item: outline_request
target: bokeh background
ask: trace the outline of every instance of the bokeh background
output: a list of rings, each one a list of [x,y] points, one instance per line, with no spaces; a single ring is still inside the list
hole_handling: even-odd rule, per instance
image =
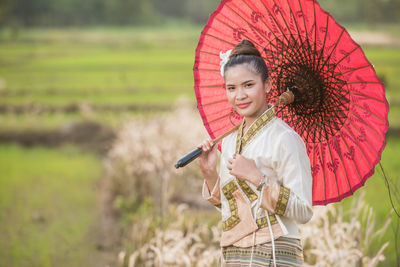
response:
[[[180,156],[189,151],[207,135],[196,111],[192,71],[195,50],[200,33],[209,16],[219,4],[219,0],[0,0],[0,266],[213,266],[218,256],[218,213],[200,198],[201,178],[195,163],[184,170],[175,171],[173,165]],[[333,204],[322,210],[317,209],[313,227],[303,228],[306,261],[308,265],[330,266],[399,266],[400,237],[399,220],[392,214],[387,188],[379,169],[355,195],[338,204]],[[400,152],[400,0],[319,0],[320,4],[342,24],[362,47],[385,85],[390,106],[390,126],[382,161],[392,189],[395,205],[399,204]]]

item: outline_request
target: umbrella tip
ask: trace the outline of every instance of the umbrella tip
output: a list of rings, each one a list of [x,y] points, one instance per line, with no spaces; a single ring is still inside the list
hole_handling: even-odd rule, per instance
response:
[[[286,91],[280,95],[278,101],[278,105],[288,105],[294,102],[294,95],[288,88],[287,91]]]

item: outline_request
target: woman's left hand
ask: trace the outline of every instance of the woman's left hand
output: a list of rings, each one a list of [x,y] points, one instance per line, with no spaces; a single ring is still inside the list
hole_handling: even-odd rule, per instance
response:
[[[263,176],[262,172],[258,169],[256,165],[254,160],[250,159],[247,158],[241,155],[233,155],[233,157],[232,158],[228,160],[228,163],[227,168],[228,168],[230,172],[229,173],[234,176],[240,179],[249,181],[250,182],[256,186],[260,183]]]

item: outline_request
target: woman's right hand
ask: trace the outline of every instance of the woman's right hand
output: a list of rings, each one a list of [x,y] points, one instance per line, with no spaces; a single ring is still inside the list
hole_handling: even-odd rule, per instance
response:
[[[216,169],[217,165],[217,145],[214,145],[211,139],[207,139],[197,146],[197,147],[202,149],[203,153],[199,156],[198,161],[201,170],[206,179],[207,177],[208,176],[215,176],[217,173]]]

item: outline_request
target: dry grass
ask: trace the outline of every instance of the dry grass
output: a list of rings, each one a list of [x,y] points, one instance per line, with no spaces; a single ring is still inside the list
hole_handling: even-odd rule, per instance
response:
[[[373,267],[385,260],[384,251],[389,242],[383,242],[379,239],[386,230],[391,221],[389,216],[382,227],[375,225],[375,216],[373,210],[363,201],[362,197],[354,198],[354,205],[348,214],[344,214],[340,206],[336,207],[332,205],[325,207],[315,207],[313,220],[301,227],[302,242],[304,247],[305,262],[304,266],[358,266]],[[200,218],[192,215],[185,204],[177,207],[171,207],[168,214],[169,222],[165,228],[151,229],[151,218],[133,226],[133,233],[141,232],[143,236],[149,231],[154,231],[151,238],[140,247],[131,253],[122,250],[119,256],[119,266],[197,266],[216,266],[220,258],[219,240],[221,225],[208,227],[207,218]],[[370,251],[371,242],[378,242],[382,244],[378,251]]]
[[[176,108],[171,113],[144,120],[136,119],[125,123],[119,132],[115,142],[104,163],[107,175],[109,198],[111,202],[118,198],[131,198],[140,203],[149,197],[153,200],[159,214],[165,212],[171,199],[182,199],[182,192],[197,196],[201,185],[201,181],[196,164],[191,164],[183,169],[176,170],[174,165],[179,158],[195,147],[206,135],[204,128],[194,106],[186,100],[180,100],[175,104]]]
[[[124,251],[120,252],[119,259],[120,266],[126,266],[130,267],[139,266],[196,266],[201,267],[212,266],[216,266],[220,256],[219,240],[220,236],[220,227],[214,226],[210,227],[205,223],[199,225],[197,217],[186,214],[187,206],[183,204],[176,207],[171,207],[169,215],[176,220],[172,220],[165,230],[157,229],[151,239],[141,247],[129,255]],[[138,227],[149,229],[152,222],[148,221]]]
[[[314,207],[314,216],[310,222],[301,226],[301,234],[303,243],[306,266],[364,266],[373,267],[378,265],[378,263],[385,260],[384,251],[390,242],[385,242],[380,239],[390,224],[391,220],[390,216],[386,218],[384,225],[377,226],[373,209],[365,203],[362,194],[354,198],[352,207],[348,212],[344,213],[340,204],[336,206],[330,205],[322,207]],[[372,242],[377,242],[382,244],[378,251],[371,251],[371,246]]]

